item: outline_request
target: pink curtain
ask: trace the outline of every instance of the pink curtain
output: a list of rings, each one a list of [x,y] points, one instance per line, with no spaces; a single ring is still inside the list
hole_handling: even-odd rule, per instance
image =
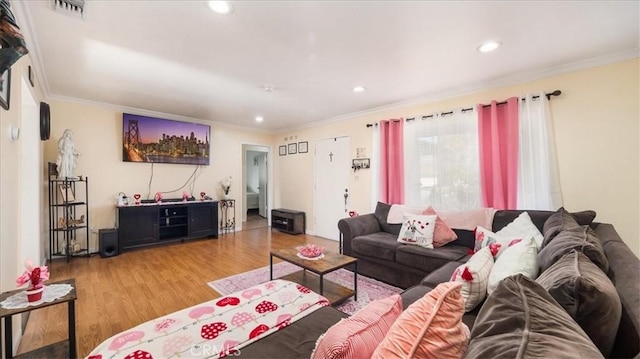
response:
[[[403,126],[404,120],[400,119],[394,119],[386,121],[380,121],[380,201],[391,204],[404,204],[404,170],[403,147]]]
[[[498,105],[496,101],[492,101],[490,106],[484,107],[481,103],[478,106],[480,166],[482,201],[483,206],[498,209],[516,209],[517,205],[518,159],[518,110],[519,100],[516,96],[508,99],[506,104]]]

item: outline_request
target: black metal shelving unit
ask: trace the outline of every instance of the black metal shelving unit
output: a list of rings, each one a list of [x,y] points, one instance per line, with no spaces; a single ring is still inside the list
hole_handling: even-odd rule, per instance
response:
[[[89,256],[89,242],[90,234],[88,204],[88,177],[80,177],[58,179],[54,164],[49,163],[49,182],[48,190],[49,202],[49,261],[58,258],[66,258],[68,263],[73,256]]]

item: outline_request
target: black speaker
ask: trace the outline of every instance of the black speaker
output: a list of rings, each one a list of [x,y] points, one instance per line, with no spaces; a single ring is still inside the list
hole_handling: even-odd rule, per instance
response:
[[[117,256],[119,254],[118,243],[118,235],[116,229],[99,229],[99,238],[100,254],[102,258]]]

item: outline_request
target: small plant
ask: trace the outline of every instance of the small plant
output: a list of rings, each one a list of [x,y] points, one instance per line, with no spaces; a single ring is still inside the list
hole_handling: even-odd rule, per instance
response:
[[[25,263],[26,270],[21,276],[16,279],[16,285],[19,287],[29,282],[29,288],[37,288],[42,286],[42,282],[49,279],[49,272],[47,266],[34,267],[32,260],[27,260]]]
[[[220,185],[225,195],[229,195],[232,182],[232,178],[233,177],[229,176],[224,179],[220,181]]]

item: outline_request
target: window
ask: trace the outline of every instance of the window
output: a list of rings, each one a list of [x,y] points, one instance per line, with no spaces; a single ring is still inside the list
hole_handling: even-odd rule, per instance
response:
[[[465,111],[443,116],[436,116],[422,120],[418,118],[405,124],[404,142],[405,164],[405,201],[407,205],[424,207],[430,205],[437,209],[454,210],[460,210],[480,207],[480,185],[478,149],[477,120],[475,111]]]

